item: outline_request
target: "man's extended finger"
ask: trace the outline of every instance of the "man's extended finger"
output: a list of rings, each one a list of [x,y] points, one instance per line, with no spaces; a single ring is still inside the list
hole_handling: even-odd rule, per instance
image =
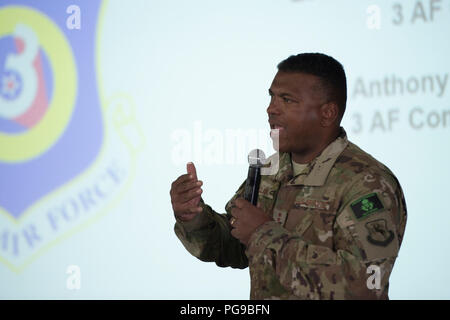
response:
[[[187,166],[187,173],[193,176],[194,180],[197,180],[197,175],[195,166],[193,162],[188,162],[186,168]]]

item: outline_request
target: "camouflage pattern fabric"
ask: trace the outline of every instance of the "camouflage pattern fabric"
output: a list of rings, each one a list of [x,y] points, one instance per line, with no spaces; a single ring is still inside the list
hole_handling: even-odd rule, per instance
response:
[[[230,234],[231,202],[242,195],[245,181],[225,207],[227,214],[219,214],[201,200],[202,212],[189,222],[176,221],[175,233],[189,252],[202,261],[213,261],[220,267],[249,268],[251,279],[250,299],[388,299],[389,278],[403,238],[407,219],[406,206],[401,186],[395,176],[388,168],[347,140],[346,132],[342,127],[340,136],[333,142],[297,176],[293,177],[290,153],[279,153],[279,170],[276,175],[262,176],[257,205],[274,220],[262,225],[253,233],[247,248]],[[379,270],[379,288],[367,284],[373,265]]]

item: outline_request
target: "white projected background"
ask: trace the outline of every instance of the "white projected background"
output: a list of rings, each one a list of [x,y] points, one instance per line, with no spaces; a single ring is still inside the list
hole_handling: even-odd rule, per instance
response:
[[[321,52],[331,55],[343,64],[348,78],[348,104],[343,123],[350,140],[387,165],[397,176],[404,190],[408,209],[408,219],[404,241],[391,277],[390,299],[449,299],[448,272],[450,265],[450,217],[448,207],[450,112],[450,41],[450,1],[333,0],[171,1],[108,1],[104,14],[100,45],[99,67],[106,96],[123,91],[134,101],[136,117],[145,137],[145,145],[139,154],[134,181],[126,195],[112,210],[90,225],[49,249],[20,273],[14,273],[0,263],[0,298],[24,298],[213,299],[248,299],[250,290],[249,271],[218,267],[213,263],[202,263],[187,252],[173,233],[174,222],[169,193],[172,181],[185,172],[186,162],[194,161],[199,179],[204,180],[203,199],[218,212],[225,213],[224,207],[247,175],[246,157],[250,149],[261,147],[268,155],[274,152],[270,144],[266,110],[269,102],[267,91],[276,72],[276,65],[290,55],[305,52]],[[81,271],[81,289],[69,291],[66,286],[68,265],[78,265]]]

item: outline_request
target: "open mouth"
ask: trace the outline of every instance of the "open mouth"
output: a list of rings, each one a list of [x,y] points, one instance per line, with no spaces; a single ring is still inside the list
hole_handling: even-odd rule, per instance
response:
[[[278,141],[283,134],[284,134],[285,128],[279,125],[272,125],[271,123],[270,128],[271,128],[270,132],[270,136],[272,139],[276,139]]]
[[[271,134],[272,132],[276,132],[280,133],[285,130],[285,128],[279,125],[273,124],[273,125],[271,124],[270,126],[271,130]]]

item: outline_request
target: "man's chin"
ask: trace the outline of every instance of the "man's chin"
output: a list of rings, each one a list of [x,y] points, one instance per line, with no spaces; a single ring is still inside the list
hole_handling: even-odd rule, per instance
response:
[[[280,136],[279,132],[275,131],[276,132],[271,131],[270,137],[271,137],[273,148],[278,152],[290,152],[288,145],[286,144],[287,140],[285,135],[281,135],[282,136],[280,139]]]
[[[275,151],[280,152],[290,152],[287,146],[283,145],[284,144],[278,145],[278,149],[277,146],[276,147],[275,143],[273,143],[273,147]]]

